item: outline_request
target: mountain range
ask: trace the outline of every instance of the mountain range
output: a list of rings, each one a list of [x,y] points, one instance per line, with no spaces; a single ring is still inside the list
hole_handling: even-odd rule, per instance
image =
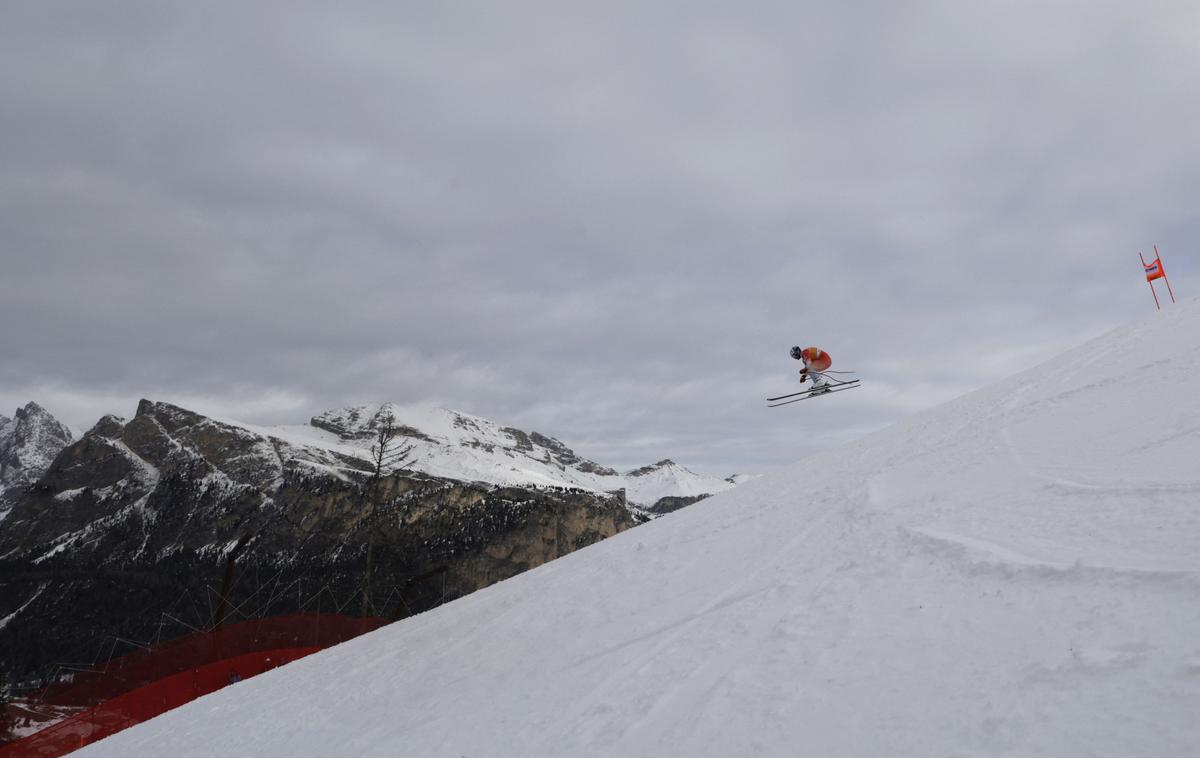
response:
[[[480,417],[426,405],[401,405],[389,403],[377,408],[361,406],[332,410],[313,417],[308,425],[265,427],[240,425],[265,436],[284,440],[295,446],[329,450],[348,456],[366,457],[380,424],[389,418],[399,432],[399,440],[411,450],[403,466],[410,469],[451,479],[495,484],[578,487],[598,492],[624,490],[627,503],[650,512],[664,498],[698,498],[728,489],[748,477],[739,475],[722,478],[700,475],[668,459],[623,473],[583,458],[556,438],[504,426]]]
[[[742,473],[723,478],[701,475],[668,459],[622,473],[581,457],[559,440],[536,432],[527,432],[464,413],[428,405],[403,405],[388,403],[376,408],[361,406],[334,409],[314,416],[308,424],[265,427],[233,420],[212,418],[207,420],[228,430],[238,430],[251,447],[264,455],[269,447],[275,451],[254,464],[277,474],[286,461],[338,476],[343,469],[359,470],[368,461],[379,425],[389,419],[397,430],[396,446],[407,448],[403,468],[449,479],[500,485],[576,487],[596,492],[624,491],[627,504],[640,516],[656,516],[753,478]],[[10,419],[0,414],[0,491],[35,483],[63,449],[75,439],[72,431],[35,402],[30,402]],[[96,428],[123,422],[119,416],[105,416]]]
[[[226,613],[243,619],[333,606],[392,620],[426,610],[616,534],[674,508],[733,487],[740,478],[706,478],[667,460],[623,474],[580,457],[559,440],[444,409],[388,404],[378,408],[344,408],[317,415],[306,425],[264,427],[208,417],[168,403],[143,399],[131,419],[107,415],[79,438],[34,402],[0,424],[0,459],[4,474],[0,511],[0,672],[9,682],[52,676],[55,663],[94,661],[115,639],[150,640],[223,623]],[[371,450],[383,425],[392,431],[390,464],[374,466]]]

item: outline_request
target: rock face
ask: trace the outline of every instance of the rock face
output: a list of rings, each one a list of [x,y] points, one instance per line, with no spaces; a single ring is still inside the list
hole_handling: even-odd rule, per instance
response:
[[[520,486],[464,481],[408,470],[378,475],[356,450],[306,445],[212,419],[169,404],[143,400],[131,420],[106,415],[78,441],[63,448],[38,480],[8,499],[12,510],[0,525],[0,674],[11,682],[46,673],[55,661],[90,662],[115,638],[148,640],[227,619],[339,607],[348,612],[399,618],[471,592],[631,527],[635,523],[621,496],[576,488]],[[352,440],[371,435],[372,417],[314,419],[313,426]],[[25,456],[22,471],[33,470]]]
[[[74,440],[71,431],[37,403],[31,402],[17,410],[12,420],[0,414],[0,491],[36,481],[45,471],[58,453]]]
[[[655,463],[627,472],[626,476],[634,478],[648,476],[660,471],[677,465],[670,459],[665,459]]]
[[[646,510],[654,516],[658,516],[673,512],[700,501],[708,497],[708,495],[697,495],[685,497],[669,496],[660,498],[655,504]]]

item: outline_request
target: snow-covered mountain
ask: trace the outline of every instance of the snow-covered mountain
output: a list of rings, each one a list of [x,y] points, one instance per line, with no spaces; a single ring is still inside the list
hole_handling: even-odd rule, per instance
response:
[[[667,459],[623,474],[581,457],[557,439],[534,432],[529,433],[457,411],[423,405],[401,405],[389,403],[377,408],[362,406],[335,409],[315,416],[308,425],[261,427],[229,421],[266,436],[284,440],[296,446],[333,450],[345,455],[367,457],[377,429],[389,417],[401,433],[398,442],[411,448],[403,467],[442,477],[495,484],[575,487],[600,492],[625,491],[628,503],[642,509],[652,508],[662,497],[696,499],[732,488],[741,479],[703,476]]]
[[[735,475],[722,479],[701,476],[669,459],[665,459],[654,464],[627,472],[622,477],[628,498],[647,512],[653,518],[697,502],[715,493],[729,489],[736,485],[755,477],[751,475]]]
[[[337,409],[316,416],[309,424],[267,428],[209,417],[168,403],[142,400],[132,420],[109,414],[72,445],[50,416],[32,403],[3,427],[12,470],[25,485],[0,494],[0,557],[7,562],[0,588],[0,678],[44,675],[53,661],[89,659],[111,638],[138,639],[165,613],[176,615],[177,598],[202,589],[233,555],[241,567],[301,585],[322,581],[343,605],[370,580],[385,589],[370,610],[392,618],[416,613],[506,578],[733,485],[733,481],[703,477],[667,461],[625,475],[582,458],[558,440],[453,411],[422,406]],[[385,419],[399,434],[393,445],[405,454],[375,477],[370,450]],[[303,598],[279,592],[280,601],[255,613],[283,613],[306,609]],[[126,589],[131,573],[166,577],[150,585],[134,580],[141,594]],[[245,585],[233,594],[252,599],[262,588]],[[199,615],[186,623],[203,628],[214,620]]]
[[[1200,408],[1200,303],[1193,300],[1100,338],[1052,361],[833,451],[819,455],[431,611],[226,689],[84,749],[80,756],[393,755],[397,749],[420,756],[1194,756],[1200,737]]]
[[[0,494],[8,487],[34,482],[43,474],[58,453],[74,439],[70,429],[35,402],[30,402],[16,411],[12,419],[0,414]]]
[[[578,488],[505,485],[434,476],[410,470],[376,473],[360,448],[321,428],[309,433],[333,438],[328,447],[291,442],[164,403],[143,399],[131,420],[109,415],[59,453],[35,485],[10,489],[3,502],[8,511],[0,527],[0,682],[25,681],[53,672],[55,662],[90,660],[113,649],[114,641],[157,639],[218,623],[212,605],[185,600],[206,597],[215,581],[228,586],[224,596],[242,617],[252,618],[336,607],[392,619],[417,613],[529,569],[637,524],[623,497]],[[162,637],[164,616],[173,620]]]

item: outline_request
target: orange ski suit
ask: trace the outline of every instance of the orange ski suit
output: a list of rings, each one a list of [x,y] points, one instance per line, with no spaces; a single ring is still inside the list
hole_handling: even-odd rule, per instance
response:
[[[814,347],[808,347],[803,350],[801,354],[801,359],[804,365],[806,372],[823,372],[829,369],[832,365],[832,361],[830,355],[821,349]]]

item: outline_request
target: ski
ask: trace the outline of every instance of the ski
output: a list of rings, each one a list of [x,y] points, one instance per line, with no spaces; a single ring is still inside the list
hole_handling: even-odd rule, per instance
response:
[[[783,397],[794,397],[783,402],[771,403],[767,407],[776,407],[827,394],[831,394],[855,388],[861,386],[856,380],[855,382],[847,382],[840,386],[834,385],[834,388],[821,391],[816,391],[810,390],[805,393],[796,393],[802,395],[801,397],[785,396]]]
[[[811,387],[798,392],[775,397],[766,398],[768,402],[773,402],[784,399],[808,394],[819,388]],[[830,384],[825,386],[834,387],[859,384],[860,380],[854,379],[846,381],[833,380]]]

